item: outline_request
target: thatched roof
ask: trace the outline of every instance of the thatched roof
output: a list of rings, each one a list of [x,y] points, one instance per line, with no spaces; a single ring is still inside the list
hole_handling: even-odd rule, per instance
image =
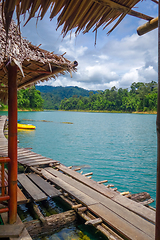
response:
[[[20,15],[24,14],[27,12],[29,13],[28,22],[32,17],[37,16],[37,19],[42,19],[46,13],[49,8],[50,10],[50,19],[53,19],[58,13],[58,27],[63,25],[62,34],[63,32],[64,37],[68,31],[74,28],[76,29],[76,33],[83,31],[84,33],[88,32],[92,28],[95,32],[101,25],[105,28],[117,19],[117,21],[114,26],[110,29],[109,33],[118,25],[127,14],[141,18],[149,21],[154,18],[151,17],[133,10],[131,9],[141,0],[78,0],[0,0],[3,4],[4,16],[4,20],[6,31],[7,31],[11,17],[16,8],[17,18],[19,20]],[[157,3],[157,0],[151,0]]]
[[[7,46],[6,43],[6,32],[3,26],[2,22],[2,18],[0,16],[0,99],[4,101],[7,97],[8,88],[8,75],[7,66],[11,61],[15,63],[18,67],[17,85],[18,89],[28,86],[32,85],[35,83],[57,77],[59,73],[64,74],[68,71],[72,76],[72,71],[76,71],[75,67],[79,64],[76,61],[72,62],[68,60],[61,55],[57,55],[52,52],[52,53],[33,45],[27,40],[21,37],[21,35],[17,26],[13,21],[11,22],[7,40]]]

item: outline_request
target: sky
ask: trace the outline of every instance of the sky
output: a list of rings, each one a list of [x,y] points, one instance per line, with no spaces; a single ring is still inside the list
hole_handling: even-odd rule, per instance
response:
[[[50,21],[48,11],[46,15],[36,26],[36,19],[32,19],[25,27],[21,27],[22,36],[27,38],[32,44],[37,45],[42,44],[41,48],[61,55],[66,52],[64,57],[71,61],[76,60],[78,63],[77,72],[73,74],[72,78],[68,73],[55,79],[52,79],[46,82],[41,83],[41,85],[60,86],[76,86],[90,90],[100,90],[111,89],[114,85],[117,89],[122,88],[129,88],[133,82],[143,82],[145,83],[158,80],[158,30],[156,29],[142,36],[138,36],[137,31],[137,27],[147,22],[146,21],[132,16],[126,16],[123,20],[109,36],[107,33],[111,28],[110,26],[104,30],[102,28],[98,29],[96,45],[94,45],[95,39],[95,33],[91,31],[85,34],[81,33],[75,37],[74,30],[64,38],[61,34],[61,27],[56,31],[57,22],[56,18]],[[158,5],[150,0],[144,0],[136,5],[133,10],[143,13],[152,17],[157,17],[158,13]]]

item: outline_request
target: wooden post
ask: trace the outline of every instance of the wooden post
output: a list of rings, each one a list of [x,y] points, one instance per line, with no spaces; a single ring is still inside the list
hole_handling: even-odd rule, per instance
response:
[[[8,67],[8,120],[9,118],[8,127],[8,156],[11,160],[9,164],[8,175],[8,192],[10,197],[9,202],[9,223],[12,224],[16,221],[17,217],[17,80],[17,67],[18,66],[9,64]]]
[[[158,240],[160,239],[160,2],[159,4],[159,12],[158,29],[158,98],[157,115],[157,183],[156,200],[156,232],[155,239]]]

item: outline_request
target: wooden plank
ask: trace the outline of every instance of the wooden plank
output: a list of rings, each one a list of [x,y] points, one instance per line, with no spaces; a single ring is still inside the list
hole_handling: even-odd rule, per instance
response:
[[[18,205],[28,203],[30,200],[26,198],[26,197],[17,185],[17,203]]]
[[[114,197],[114,192],[110,189],[106,189],[106,187],[102,185],[99,184],[92,179],[89,179],[85,177],[79,173],[72,170],[61,164],[56,166],[57,168],[58,169],[72,177],[78,181],[81,182],[86,185],[92,188],[97,191],[102,191],[100,192],[110,198]]]
[[[155,223],[155,212],[152,210],[143,206],[138,203],[131,200],[123,196],[122,196],[116,192],[115,192],[111,189],[106,188],[103,184],[101,185],[100,185],[92,179],[85,178],[84,176],[79,173],[67,168],[67,167],[61,164],[55,167],[57,167],[57,168],[80,182],[81,182],[104,195],[118,203],[131,211],[141,216],[149,221],[153,223]]]
[[[59,162],[50,158],[47,158],[42,156],[40,157],[31,157],[30,158],[28,157],[19,158],[18,156],[18,161],[22,163],[23,164],[27,163],[28,162],[35,161],[33,162],[44,160],[42,161],[46,160],[44,161],[50,161],[55,164],[58,164]]]
[[[29,234],[26,228],[24,228],[20,236],[21,237],[15,238],[10,238],[10,240],[32,240],[32,239]]]
[[[7,224],[5,225],[0,225],[0,238],[8,238],[12,237],[15,238],[19,237],[22,232],[24,228],[24,225],[22,224]]]
[[[118,216],[110,210],[106,208],[106,207],[99,203],[100,204],[95,204],[88,207],[88,209],[98,216],[100,217],[112,227],[118,231],[121,234],[128,239],[141,240],[149,240],[154,239],[154,236],[151,237],[146,234],[139,229],[136,228],[132,225],[127,222],[123,219]]]
[[[47,196],[32,182],[23,172],[22,174],[18,174],[18,180],[20,183],[31,197],[37,202],[38,201],[46,200],[47,198]]]
[[[42,178],[39,175],[35,174],[28,174],[27,177],[29,177],[42,191],[46,193],[46,195],[47,195],[52,198],[61,195],[61,192],[54,187],[50,184],[47,182]]]
[[[19,148],[16,150],[18,150],[18,154],[26,154],[31,153],[33,152],[27,149],[21,148],[23,149]]]
[[[32,240],[32,239],[28,233],[25,227],[22,231],[22,232],[19,237],[15,238],[14,236],[14,238],[10,237],[10,240]],[[8,213],[2,213],[1,216],[4,223],[5,225],[8,221]],[[17,214],[17,219],[15,224],[23,224],[21,220]]]
[[[42,156],[40,157],[26,157],[24,156],[20,158],[18,156],[18,161],[23,162],[28,162],[32,160],[34,161],[35,160],[47,160],[54,161],[52,159],[46,158]]]
[[[48,160],[49,161],[45,160],[47,161],[42,161],[30,163],[28,165],[26,162],[26,165],[31,166],[35,166],[44,165],[48,164],[53,163],[52,161]]]
[[[6,146],[0,146],[0,150],[3,149],[1,150],[5,149],[8,150],[8,145],[4,145]]]
[[[98,202],[88,196],[74,187],[68,184],[59,178],[57,177],[55,177],[44,169],[43,168],[41,172],[44,177],[48,179],[52,182],[57,185],[64,190],[73,196],[77,199],[82,203],[87,206],[93,204],[98,203]]]
[[[45,158],[41,155],[35,154],[19,154],[18,157],[19,159],[24,158]]]
[[[22,163],[22,164],[25,163],[33,161],[36,161],[37,159],[37,161],[46,159],[43,157],[38,157],[34,158],[30,157],[31,158],[24,157],[21,159],[18,158],[18,161]]]
[[[55,162],[51,159],[48,159],[44,157],[40,157],[42,158],[35,158],[31,159],[33,158],[28,159],[24,158],[20,160],[18,158],[18,161],[22,164],[33,162],[46,161]]]
[[[83,184],[68,176],[60,172],[55,170],[56,169],[50,168],[49,167],[44,169],[48,171],[48,172],[52,174],[56,177],[58,177],[64,181],[72,186],[76,186],[76,188],[86,194],[90,197],[100,202],[101,203],[113,212],[122,218],[129,222],[133,225],[138,228],[140,227],[145,234],[145,232],[150,236],[154,236],[155,234],[155,226],[139,216],[120,205],[108,198],[96,191]]]
[[[18,153],[19,157],[23,156],[21,157],[25,156],[28,157],[26,156],[30,157],[34,156],[32,157],[45,157],[40,154],[38,154],[28,150],[29,151],[23,152],[24,151],[20,152],[20,150]],[[51,159],[50,157],[49,159]]]
[[[20,204],[28,203],[29,202],[29,198],[28,200],[17,185],[17,202],[18,206]],[[6,186],[8,186],[8,173],[7,175],[8,170],[6,168],[4,173],[5,177],[5,182]],[[0,179],[1,177],[1,165],[0,167]],[[7,187],[6,191],[7,195],[8,193],[8,189]],[[1,182],[0,184],[1,186]]]

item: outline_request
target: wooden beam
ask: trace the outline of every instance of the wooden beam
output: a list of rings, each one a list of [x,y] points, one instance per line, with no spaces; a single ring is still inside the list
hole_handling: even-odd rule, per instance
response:
[[[17,67],[18,66],[9,64],[8,67],[8,119],[9,117],[8,126],[8,156],[11,160],[9,164],[8,171],[8,192],[10,197],[9,202],[9,223],[12,224],[16,222],[17,216],[17,173],[18,169],[17,158]]]
[[[43,234],[45,233],[50,234],[63,228],[76,221],[77,220],[77,216],[75,211],[74,210],[71,210],[57,214],[52,215],[48,217],[44,217],[45,221],[49,224],[44,224],[42,225],[40,220],[34,220],[27,222],[24,223],[27,230],[32,237],[36,237],[42,233]]]
[[[94,2],[97,2],[106,6],[108,6],[112,8],[113,9],[115,9],[123,13],[127,13],[126,14],[140,18],[140,19],[149,20],[153,19],[153,17],[148,16],[144,14],[140,13],[130,9],[131,8],[122,5],[118,3],[114,2],[111,0],[94,0]]]
[[[140,34],[140,36],[148,32],[153,30],[158,27],[158,18],[159,17],[155,18],[144,24],[137,28],[137,32],[139,36]]]

